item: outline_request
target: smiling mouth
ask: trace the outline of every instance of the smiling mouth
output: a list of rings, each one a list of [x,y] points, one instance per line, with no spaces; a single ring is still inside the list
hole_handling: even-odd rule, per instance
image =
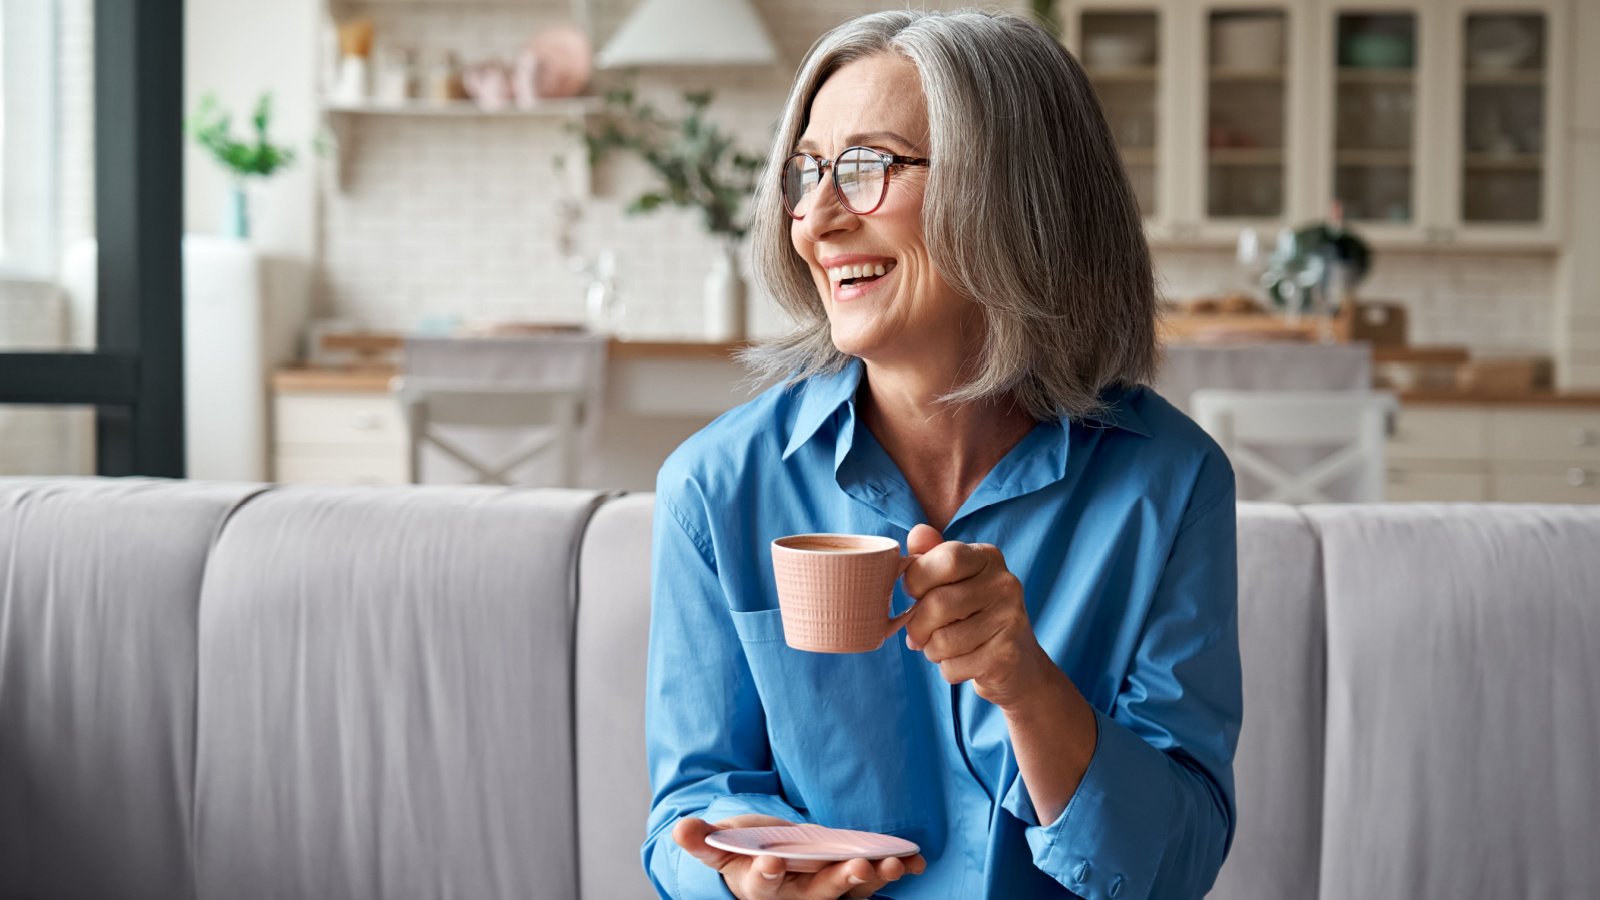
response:
[[[894,270],[896,263],[892,260],[882,263],[838,266],[827,268],[827,274],[830,282],[841,287],[863,286],[872,282]]]

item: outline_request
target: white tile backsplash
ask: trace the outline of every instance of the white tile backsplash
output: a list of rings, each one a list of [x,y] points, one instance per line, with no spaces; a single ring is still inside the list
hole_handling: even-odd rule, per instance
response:
[[[1406,306],[1410,339],[1413,344],[1463,344],[1480,353],[1551,353],[1556,256],[1546,253],[1513,254],[1472,252],[1450,253],[1387,252],[1375,251],[1373,269],[1359,287],[1360,297],[1396,301]],[[1247,284],[1230,252],[1165,249],[1155,254],[1162,296],[1176,300],[1240,290]]]

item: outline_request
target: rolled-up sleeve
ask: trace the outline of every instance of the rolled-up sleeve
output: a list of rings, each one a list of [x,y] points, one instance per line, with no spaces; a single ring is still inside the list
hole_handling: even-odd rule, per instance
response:
[[[1232,761],[1242,714],[1237,626],[1236,507],[1231,475],[1214,479],[1206,501],[1189,505],[1156,586],[1133,660],[1110,713],[1097,709],[1098,740],[1091,761],[1073,797],[1055,823],[1040,823],[1020,777],[1011,785],[1001,804],[1022,822],[1037,867],[1086,900],[1201,897],[1214,882],[1232,839],[1235,817]]]
[[[699,816],[711,821],[754,812],[799,822],[805,820],[783,800],[767,743],[763,710],[725,603],[703,518],[705,507],[698,497],[688,496],[681,480],[669,485],[665,473],[657,492],[652,573],[652,603],[646,701],[647,757],[652,786],[652,801],[642,853],[645,870],[661,896],[675,898],[731,897],[718,873],[681,849],[670,836],[674,824],[683,816]]]

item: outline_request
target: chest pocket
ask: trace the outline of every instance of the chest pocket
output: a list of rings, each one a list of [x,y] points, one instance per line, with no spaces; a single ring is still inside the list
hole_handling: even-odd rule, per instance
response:
[[[932,741],[939,739],[923,682],[909,677],[902,638],[893,635],[876,651],[852,654],[827,654],[796,650],[785,644],[780,609],[731,613],[763,705],[775,765],[793,804],[806,809],[813,822],[829,826],[897,834],[918,843],[926,853],[936,853],[943,836],[944,786]]]

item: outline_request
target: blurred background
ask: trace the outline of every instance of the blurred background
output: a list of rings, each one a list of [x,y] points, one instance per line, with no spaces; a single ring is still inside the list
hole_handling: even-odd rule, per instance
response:
[[[137,2],[139,28],[120,29],[93,0],[0,0],[0,351],[0,474],[142,471],[210,478],[348,482],[539,480],[646,489],[667,451],[750,391],[730,354],[748,340],[782,333],[785,319],[748,281],[742,226],[746,198],[797,64],[826,29],[879,6],[851,0],[320,0]],[[1600,502],[1600,7],[1572,0],[1261,0],[1036,0],[1015,9],[1042,16],[1083,63],[1099,94],[1145,215],[1168,317],[1169,365],[1158,388],[1186,410],[1198,390],[1381,392],[1382,434],[1362,463],[1380,472],[1378,487],[1321,485],[1338,498]],[[144,254],[179,262],[183,342],[149,342],[174,291],[151,285]],[[173,423],[166,467],[115,461],[118,420],[133,443],[160,416]],[[138,396],[74,391],[75,367],[98,358],[135,367]],[[133,149],[173,156],[170,184],[103,157]],[[104,79],[117,64],[165,102],[129,109]],[[185,369],[161,385],[148,383],[157,360],[181,353]],[[1324,445],[1361,441],[1359,411]],[[107,35],[145,55],[112,58]],[[108,231],[105,203],[132,211]]]

